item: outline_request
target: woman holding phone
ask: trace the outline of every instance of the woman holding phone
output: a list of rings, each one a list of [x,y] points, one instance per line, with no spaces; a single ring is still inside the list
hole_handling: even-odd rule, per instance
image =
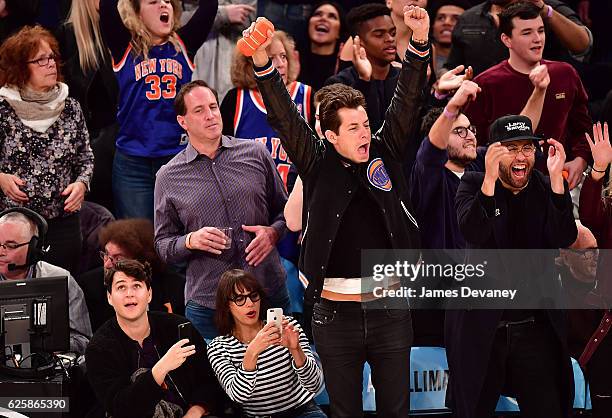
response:
[[[320,418],[326,416],[312,399],[323,388],[323,375],[311,352],[307,338],[300,326],[294,319],[284,316],[282,322],[282,333],[275,321],[264,324],[262,303],[265,299],[264,290],[253,276],[241,270],[229,270],[222,275],[218,286],[216,298],[216,321],[220,336],[212,340],[208,347],[208,357],[219,382],[229,397],[241,406],[246,416],[255,417],[274,415],[297,418]]]

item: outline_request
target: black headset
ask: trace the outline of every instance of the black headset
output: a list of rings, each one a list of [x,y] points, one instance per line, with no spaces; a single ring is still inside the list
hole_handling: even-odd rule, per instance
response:
[[[33,235],[28,244],[28,249],[25,264],[20,266],[9,265],[9,269],[19,269],[27,267],[42,259],[46,253],[45,244],[48,227],[46,220],[38,213],[30,209],[22,207],[15,207],[0,212],[0,218],[10,213],[21,213],[37,225],[38,235]],[[28,379],[41,379],[53,375],[55,371],[56,360],[48,358],[44,354],[38,366],[31,368],[22,367],[18,368],[7,366],[0,361],[0,375],[6,375],[19,378]],[[5,353],[3,352],[0,355],[0,360]]]
[[[38,235],[33,235],[29,242],[26,260],[24,266],[16,266],[17,268],[26,267],[36,263],[38,261],[43,259],[46,253],[45,246],[48,227],[47,221],[38,213],[30,209],[23,207],[14,207],[0,212],[0,218],[10,213],[21,213],[36,224],[38,231]]]

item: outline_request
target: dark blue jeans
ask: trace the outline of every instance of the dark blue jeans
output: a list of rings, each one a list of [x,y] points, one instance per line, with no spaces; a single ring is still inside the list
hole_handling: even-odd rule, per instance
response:
[[[185,313],[186,318],[189,319],[205,340],[209,341],[219,335],[214,320],[215,314],[215,310],[202,306],[191,300],[186,304]],[[277,308],[278,307],[282,308],[285,315],[291,315],[291,305],[288,290],[286,284],[283,284],[281,288],[273,295],[268,297],[269,306]]]
[[[173,158],[173,156],[154,158],[135,157],[124,154],[116,150],[113,163],[112,184],[115,209],[115,214],[117,219],[131,218],[146,218],[153,221],[154,213],[154,195],[155,177],[158,170],[165,164]]]
[[[388,418],[405,418],[409,415],[410,377],[410,348],[412,341],[411,315],[407,308],[388,307],[385,300],[367,303],[381,303],[376,309],[364,308],[364,304],[357,302],[336,302],[323,299],[313,307],[312,327],[316,350],[320,357],[330,403],[332,417],[358,418],[363,416],[362,391],[363,372],[364,362],[368,362],[371,368],[372,383],[375,389],[377,416]]]

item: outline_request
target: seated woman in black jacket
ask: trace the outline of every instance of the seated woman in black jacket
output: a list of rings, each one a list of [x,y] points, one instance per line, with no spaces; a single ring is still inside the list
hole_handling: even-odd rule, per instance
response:
[[[86,351],[86,360],[89,380],[96,396],[108,414],[114,418],[143,418],[172,417],[197,418],[211,414],[215,399],[220,399],[221,392],[207,358],[205,342],[193,327],[188,326],[188,338],[178,340],[177,325],[188,322],[184,317],[161,312],[147,312],[147,307],[152,298],[150,266],[134,260],[122,260],[106,271],[104,280],[109,304],[113,306],[116,316],[105,323],[94,335]]]

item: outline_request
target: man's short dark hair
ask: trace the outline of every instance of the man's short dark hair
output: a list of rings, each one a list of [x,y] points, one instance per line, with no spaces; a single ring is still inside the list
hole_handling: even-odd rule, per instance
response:
[[[438,118],[443,114],[444,108],[442,107],[432,107],[423,118],[420,129],[422,139],[427,136],[428,136],[431,129]],[[459,116],[464,113],[460,111],[457,115],[458,118]]]
[[[134,278],[137,281],[144,282],[148,290],[151,288],[151,267],[148,262],[141,263],[137,260],[125,259],[116,262],[110,269],[105,269],[104,274],[104,284],[108,293],[112,293],[112,286],[115,274],[118,272],[122,272],[127,276]]]
[[[444,108],[442,107],[432,107],[426,114],[423,118],[421,125],[421,137],[423,138],[429,135],[429,133],[433,125],[443,112]]]
[[[333,84],[327,85],[323,87],[316,92],[314,97],[314,101],[315,105],[320,103],[327,97],[331,95],[335,94],[335,92],[343,89],[346,85],[339,83],[335,83]]]
[[[538,18],[540,15],[540,9],[531,2],[518,2],[510,5],[502,10],[502,11],[499,15],[499,33],[511,37],[514,26],[512,21],[516,17],[522,20],[532,20]]]
[[[343,108],[356,109],[361,105],[365,110],[366,106],[365,99],[362,93],[355,89],[346,85],[338,84],[333,93],[325,96],[320,103],[319,112],[319,118],[322,132],[325,133],[328,129],[338,134],[341,123],[338,111]]]
[[[216,90],[208,85],[205,81],[201,80],[195,80],[188,83],[183,86],[177,95],[174,102],[174,108],[176,115],[180,116],[184,116],[187,111],[185,104],[185,96],[194,89],[198,87],[204,87],[209,89],[213,93],[218,105],[219,103],[218,94]]]
[[[368,3],[352,9],[348,14],[346,18],[349,34],[352,36],[360,35],[361,27],[364,22],[380,16],[390,16],[390,12],[389,8],[382,4],[378,3]]]

